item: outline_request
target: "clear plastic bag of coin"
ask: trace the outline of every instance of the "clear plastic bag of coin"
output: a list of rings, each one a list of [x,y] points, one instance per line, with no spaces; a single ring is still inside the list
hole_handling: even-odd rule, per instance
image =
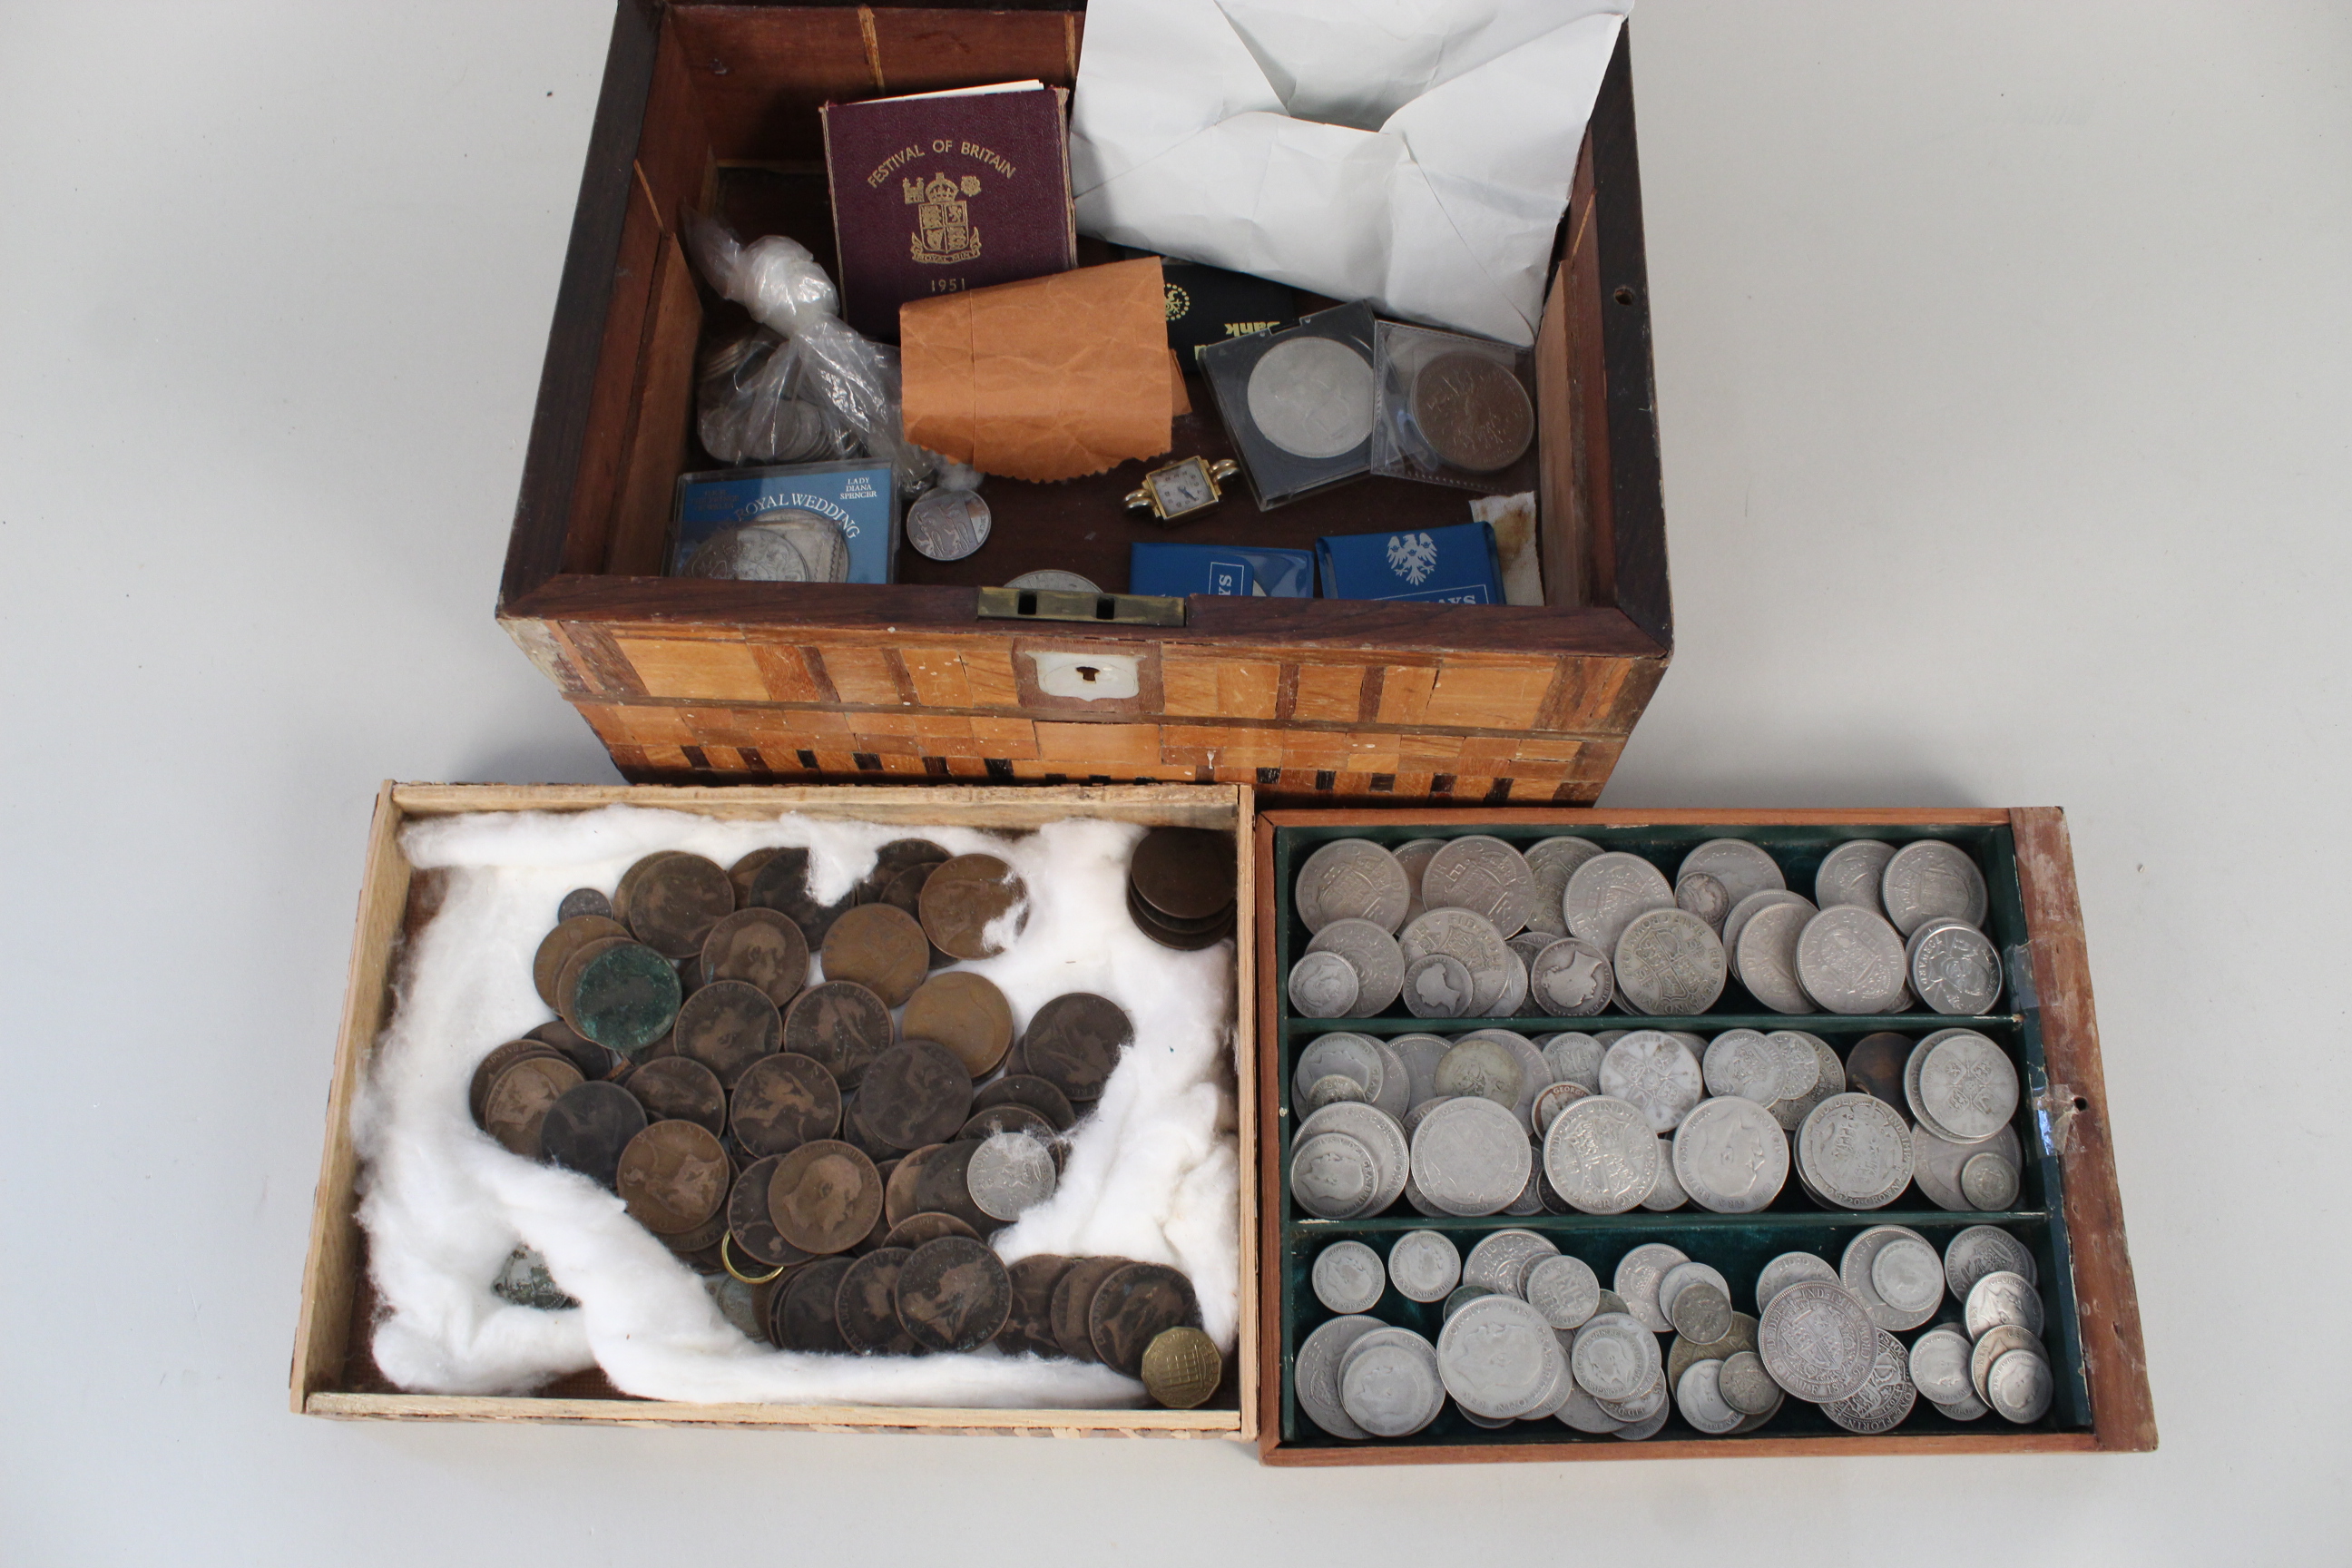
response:
[[[1375,342],[1375,411],[1370,471],[1384,476],[1448,485],[1489,494],[1513,494],[1533,487],[1536,423],[1531,353],[1487,340],[1382,321],[1377,323]]]
[[[1200,349],[1199,360],[1253,495],[1263,511],[1363,476],[1370,471],[1374,415],[1374,318],[1369,302],[1357,301],[1303,317],[1294,328],[1226,340]]]

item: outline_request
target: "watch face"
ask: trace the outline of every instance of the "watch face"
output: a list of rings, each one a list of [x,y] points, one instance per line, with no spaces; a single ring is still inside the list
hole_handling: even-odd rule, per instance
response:
[[[1147,480],[1163,515],[1172,516],[1208,506],[1217,499],[1202,461],[1196,457],[1169,468],[1149,475]]]

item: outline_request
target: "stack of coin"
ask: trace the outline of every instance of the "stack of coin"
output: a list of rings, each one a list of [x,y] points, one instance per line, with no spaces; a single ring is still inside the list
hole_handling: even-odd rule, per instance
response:
[[[1199,951],[1230,937],[1236,921],[1236,860],[1234,836],[1219,830],[1156,826],[1139,841],[1130,860],[1127,890],[1129,911],[1137,927],[1159,944],[1181,951]]]

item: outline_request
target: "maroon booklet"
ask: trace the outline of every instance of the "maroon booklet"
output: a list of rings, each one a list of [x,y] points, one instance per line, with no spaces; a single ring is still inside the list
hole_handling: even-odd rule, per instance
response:
[[[899,306],[906,301],[1068,270],[1076,264],[1076,241],[1068,166],[1065,89],[1026,82],[824,106],[823,120],[845,320],[870,339],[898,341]]]

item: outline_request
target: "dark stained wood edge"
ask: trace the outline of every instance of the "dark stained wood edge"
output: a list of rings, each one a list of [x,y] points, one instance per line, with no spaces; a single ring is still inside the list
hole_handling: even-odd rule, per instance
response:
[[[2021,807],[2010,814],[2032,953],[2047,1074],[2053,1089],[2071,1089],[2072,1106],[2056,1108],[2057,1118],[2073,1111],[2060,1153],[2078,1315],[2095,1431],[2102,1449],[2147,1452],[2158,1446],[2143,1336],[2113,1154],[2093,993],[2069,831],[2061,809]]]
[[[1276,1463],[1281,1443],[1282,1338],[1280,1314],[1280,1279],[1284,1263],[1280,1235],[1282,1197],[1274,1158],[1246,1145],[1244,1153],[1253,1165],[1258,1194],[1259,1243],[1255,1287],[1258,1323],[1258,1447],[1262,1462]],[[1257,994],[1253,1000],[1258,1011],[1256,1082],[1244,1089],[1257,1099],[1256,1133],[1269,1150],[1278,1149],[1278,1063],[1282,1039],[1274,995],[1279,971],[1275,927],[1276,894],[1274,868],[1274,822],[1263,812],[1256,816],[1254,837]]]
[[[1607,405],[1610,491],[1613,516],[1615,602],[1643,631],[1670,650],[1673,640],[1649,300],[1627,26],[1623,28],[1595,101],[1591,126]]]
[[[1996,1455],[2097,1451],[2100,1446],[2091,1433],[1996,1433],[1938,1436],[1701,1439],[1524,1444],[1318,1447],[1262,1446],[1261,1462],[1277,1468],[1475,1463],[1530,1463],[1633,1459],[1802,1458],[1832,1458],[1882,1456]]]
[[[561,564],[583,443],[645,107],[652,81],[661,13],[652,0],[619,0],[556,302],[499,593],[500,611],[555,574]]]

